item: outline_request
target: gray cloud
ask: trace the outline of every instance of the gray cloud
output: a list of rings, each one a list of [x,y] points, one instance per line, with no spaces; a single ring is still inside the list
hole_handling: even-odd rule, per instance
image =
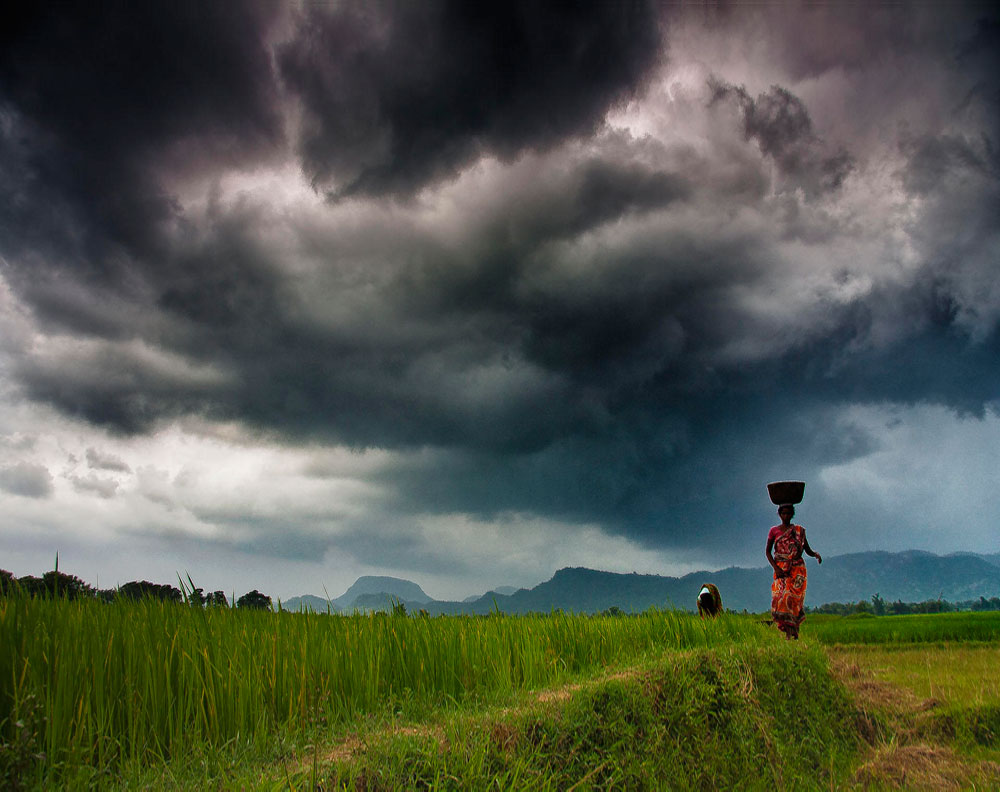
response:
[[[87,448],[86,457],[89,468],[117,472],[130,473],[131,469],[129,465],[123,461],[120,457],[91,448]]]
[[[12,435],[0,436],[0,447],[9,448],[18,451],[31,451],[36,445],[38,441],[38,436],[33,434],[22,434],[18,433]]]
[[[79,331],[114,337],[131,336],[130,313],[116,315],[103,309],[108,299],[134,301],[142,290],[142,268],[161,269],[165,233],[179,218],[177,202],[162,182],[162,173],[193,173],[207,165],[236,167],[269,155],[283,139],[282,121],[274,106],[277,94],[265,38],[274,21],[276,6],[249,3],[237,15],[220,6],[168,2],[145,4],[142,9],[119,6],[96,15],[85,3],[21,7],[13,11],[0,40],[0,148],[0,235],[10,283],[32,298],[33,307],[45,319]]]
[[[82,493],[94,494],[104,499],[110,499],[115,497],[118,493],[120,484],[117,480],[110,478],[103,478],[92,473],[85,476],[69,475],[66,477],[72,484],[75,490]]]
[[[204,412],[204,398],[198,393],[198,388],[145,364],[108,349],[96,349],[87,354],[70,359],[61,355],[46,360],[26,359],[19,366],[19,376],[28,394],[34,399],[52,404],[65,414],[126,434],[149,431],[162,419],[182,414]]]
[[[45,498],[51,496],[53,489],[53,482],[52,475],[44,465],[33,464],[24,462],[0,468],[0,489],[12,494],[30,498]]]
[[[932,271],[929,275],[938,296],[955,325],[989,346],[995,339],[997,321],[1000,317],[1000,292],[995,285],[995,270],[1000,241],[997,219],[1000,214],[1000,156],[993,136],[942,134],[903,139],[901,147],[908,159],[902,175],[904,187],[924,203],[924,210],[912,233]]]
[[[698,29],[724,51],[729,40],[781,41],[773,60],[746,62],[746,74],[667,60],[694,23],[670,9],[666,26],[645,3],[574,7],[443,4],[306,5],[294,14],[267,3],[234,15],[181,3],[101,17],[73,7],[22,9],[0,46],[0,274],[32,320],[38,341],[11,349],[13,378],[28,398],[120,435],[153,434],[172,419],[232,422],[271,441],[400,450],[403,459],[378,472],[400,564],[424,551],[397,514],[537,515],[604,528],[661,548],[746,548],[761,480],[794,469],[805,477],[875,452],[877,432],[848,423],[817,432],[854,404],[942,405],[961,415],[985,417],[1000,398],[996,361],[1000,299],[995,276],[999,210],[994,18],[970,5],[954,16],[922,6],[912,21],[896,8],[857,13],[722,10]],[[335,535],[321,515],[278,519],[202,508],[196,518],[232,532],[231,545],[305,559],[340,541],[367,562],[386,544],[368,521]],[[304,173],[329,202],[253,186],[262,173]],[[78,490],[111,499],[119,483],[93,475],[69,479]],[[175,495],[159,473],[142,485],[146,500],[173,505]],[[129,472],[124,461],[91,448],[86,459],[93,470]],[[812,46],[828,24],[832,43]],[[794,450],[774,456],[776,436]],[[706,507],[718,528],[701,529]]]
[[[810,117],[802,101],[786,89],[775,85],[754,100],[743,87],[713,81],[712,102],[730,101],[739,106],[745,137],[756,141],[763,154],[774,160],[791,188],[800,187],[811,195],[839,188],[853,167],[853,160],[846,150],[830,151],[814,133]]]
[[[609,105],[634,95],[660,54],[659,22],[653,4],[643,1],[624,3],[591,3],[554,7],[527,2],[489,3],[434,2],[417,4],[307,5],[297,22],[296,36],[279,50],[282,74],[307,110],[300,144],[306,171],[317,184],[330,185],[333,196],[408,194],[430,181],[449,176],[485,152],[510,159],[526,148],[552,148],[568,136],[593,134]]]

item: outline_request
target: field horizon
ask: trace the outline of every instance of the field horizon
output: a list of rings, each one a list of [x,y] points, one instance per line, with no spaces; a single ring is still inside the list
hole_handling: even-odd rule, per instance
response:
[[[765,567],[729,567],[715,571],[698,571],[679,576],[613,572],[581,567],[564,567],[531,588],[498,587],[461,601],[433,599],[416,581],[390,576],[361,575],[340,596],[302,594],[284,599],[268,595],[266,583],[258,584],[274,609],[344,612],[378,610],[388,611],[400,603],[410,611],[426,610],[429,614],[486,614],[498,610],[508,613],[542,613],[558,610],[591,614],[614,608],[627,612],[638,612],[653,606],[694,610],[696,593],[704,582],[712,582],[722,591],[724,607],[735,611],[764,612],[769,609],[771,569]],[[856,604],[877,598],[886,603],[923,603],[933,601],[967,604],[1000,597],[1000,555],[957,552],[941,555],[918,549],[897,552],[869,551],[826,557],[822,566],[811,562],[807,607],[815,610],[829,604]],[[196,589],[194,580],[179,572],[171,582],[132,581],[144,591],[182,600],[185,591],[212,591],[207,585]],[[29,590],[44,589],[44,579],[30,574],[19,579],[7,570],[0,570],[3,579],[29,581]],[[236,605],[237,592],[213,591],[213,596],[229,605]],[[82,592],[98,590],[72,574],[66,578]],[[99,590],[108,595],[119,588]],[[59,572],[58,554],[54,571]]]

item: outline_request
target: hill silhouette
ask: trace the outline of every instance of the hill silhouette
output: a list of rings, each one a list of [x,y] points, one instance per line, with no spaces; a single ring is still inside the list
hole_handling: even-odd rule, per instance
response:
[[[733,567],[713,572],[701,571],[678,577],[649,574],[623,574],[570,566],[557,571],[552,578],[532,588],[503,593],[496,591],[461,602],[431,600],[417,584],[396,578],[362,577],[332,604],[339,610],[388,608],[392,601],[402,601],[410,612],[423,609],[432,614],[487,613],[497,610],[511,614],[560,610],[591,614],[616,607],[626,612],[646,610],[650,607],[676,607],[693,611],[701,584],[712,581],[720,590],[726,609],[764,612],[770,608],[770,567],[747,568]],[[919,602],[934,599],[957,601],[1000,596],[1000,554],[985,556],[963,552],[944,556],[913,550],[897,553],[874,551],[827,557],[821,566],[808,559],[809,577],[807,604],[812,607],[832,602],[858,602],[878,594],[886,601]],[[318,601],[322,607],[310,605],[315,611],[326,611],[326,599],[301,597],[284,604],[287,609],[295,610],[293,603]]]
[[[386,576],[361,576],[343,594],[331,600],[313,595],[304,595],[291,598],[282,604],[283,609],[292,611],[307,610],[318,612],[334,611],[349,612],[355,609],[361,610],[382,609],[393,600],[405,602],[408,608],[414,605],[420,606],[432,600],[416,583],[404,579]]]

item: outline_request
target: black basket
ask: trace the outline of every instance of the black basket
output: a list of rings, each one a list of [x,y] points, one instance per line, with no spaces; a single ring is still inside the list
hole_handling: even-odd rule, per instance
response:
[[[805,483],[800,481],[781,481],[770,483],[766,485],[770,499],[775,505],[790,504],[799,504],[802,500],[804,491]]]

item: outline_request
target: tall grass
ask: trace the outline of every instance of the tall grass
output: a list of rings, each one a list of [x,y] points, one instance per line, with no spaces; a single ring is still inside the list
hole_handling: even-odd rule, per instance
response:
[[[40,723],[35,747],[45,753],[42,775],[77,766],[109,771],[121,762],[159,763],[192,745],[211,746],[264,739],[278,728],[346,722],[361,713],[380,712],[395,701],[437,702],[499,697],[521,689],[549,684],[593,668],[667,650],[766,640],[758,624],[732,616],[706,623],[687,613],[653,611],[629,617],[595,617],[567,615],[410,618],[380,614],[345,616],[194,608],[156,601],[103,603],[91,600],[49,600],[14,597],[0,601],[0,741],[9,746],[22,739],[17,722]]]

